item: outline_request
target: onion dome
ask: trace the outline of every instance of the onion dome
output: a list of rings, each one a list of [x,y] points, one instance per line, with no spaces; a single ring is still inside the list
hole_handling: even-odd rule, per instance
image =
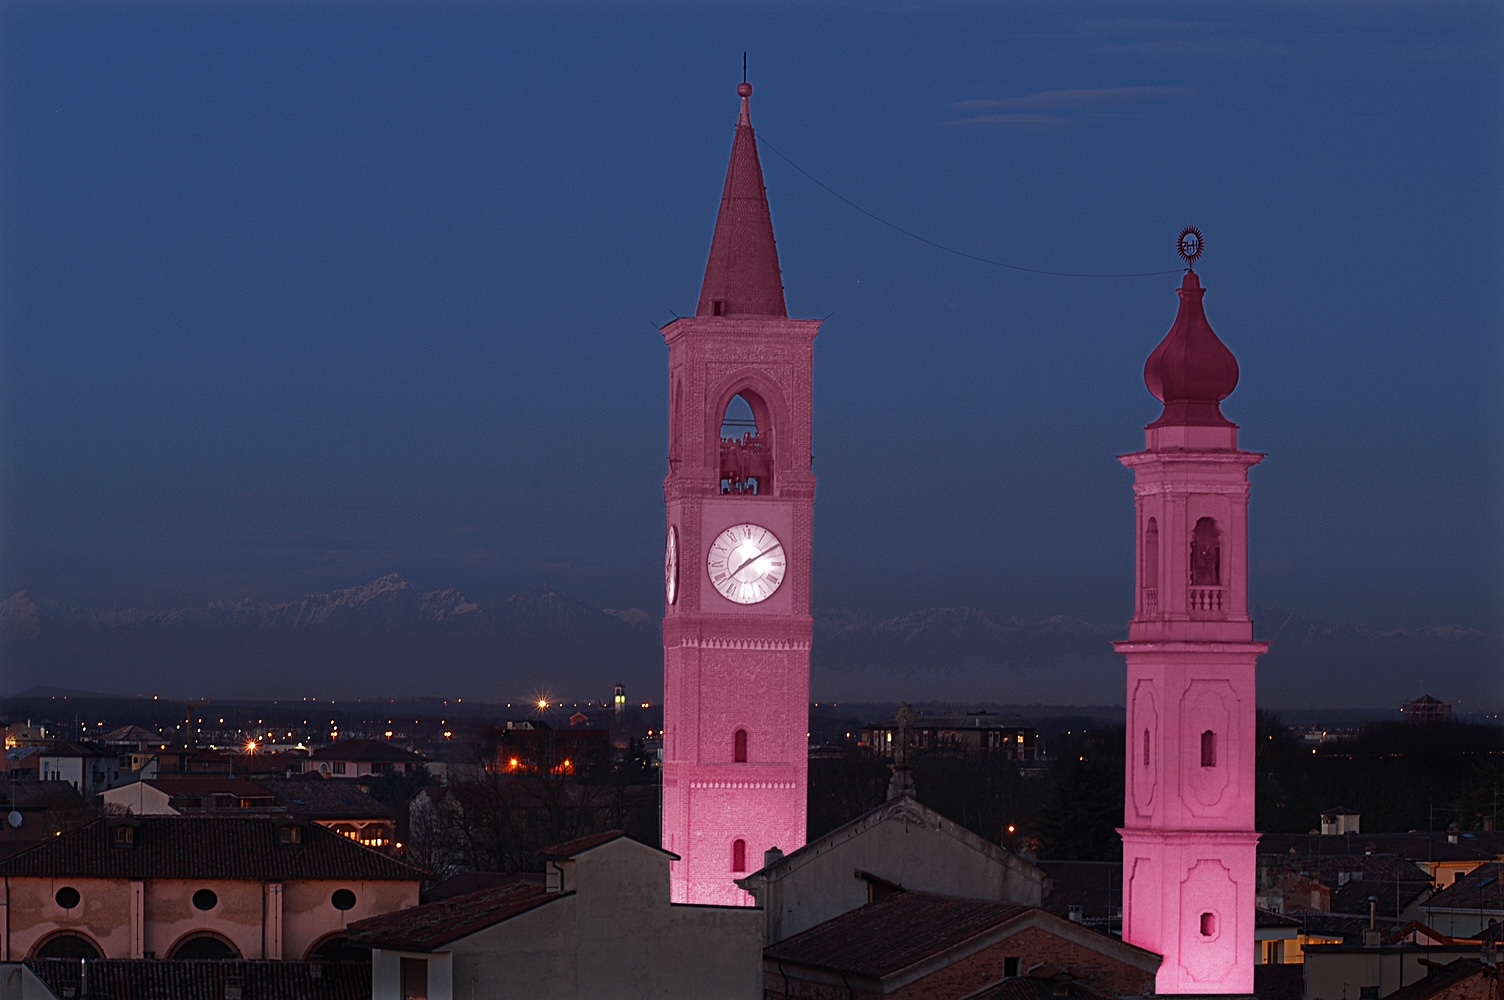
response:
[[[754,315],[788,317],[778,256],[750,112],[751,84],[744,82],[737,87],[741,105],[728,171],[697,311],[698,316]]]
[[[1219,403],[1233,392],[1240,377],[1236,358],[1210,327],[1203,308],[1204,290],[1195,271],[1188,271],[1178,292],[1181,302],[1177,316],[1168,334],[1148,358],[1145,367],[1145,382],[1150,392],[1165,404],[1164,412],[1151,426],[1182,425],[1230,426],[1231,422],[1221,414]]]

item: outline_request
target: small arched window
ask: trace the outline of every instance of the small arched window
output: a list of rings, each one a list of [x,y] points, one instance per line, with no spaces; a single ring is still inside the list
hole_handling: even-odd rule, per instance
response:
[[[1159,571],[1159,532],[1156,519],[1152,517],[1148,519],[1144,534],[1142,579],[1144,588],[1152,590],[1157,590],[1159,583],[1158,579]]]
[[[746,872],[746,842],[742,839],[735,839],[732,845],[732,872]]]
[[[734,736],[733,761],[737,763],[746,763],[748,760],[748,732],[744,729],[737,729]]]
[[[1201,767],[1216,767],[1217,761],[1216,732],[1208,730],[1201,733]]]

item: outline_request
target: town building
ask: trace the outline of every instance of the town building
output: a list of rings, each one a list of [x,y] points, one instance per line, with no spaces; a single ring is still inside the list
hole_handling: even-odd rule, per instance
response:
[[[349,928],[352,943],[371,948],[372,1000],[467,998],[549,1000],[591,1000],[603,997],[678,998],[754,998],[761,995],[762,915],[748,908],[674,904],[669,892],[672,855],[611,831],[545,850],[546,876],[542,883],[526,878],[511,879],[474,892],[361,921]]]
[[[1047,878],[1039,868],[927,808],[908,795],[900,795],[788,854],[770,850],[761,867],[736,882],[755,899],[765,921],[765,940],[771,945],[863,906],[892,892],[918,890],[1026,906],[1038,906],[1045,897]]]
[[[38,754],[41,781],[63,781],[72,785],[86,800],[103,791],[122,783],[122,773],[129,774],[128,769],[116,750],[88,742],[59,742],[45,748]]]
[[[44,958],[96,959],[195,958],[275,960],[316,958],[324,945],[342,939],[347,924],[416,904],[423,872],[307,821],[264,817],[148,817],[105,817],[52,838],[0,862],[3,891],[0,908],[0,962]]]
[[[409,774],[425,761],[423,757],[411,751],[383,740],[355,738],[340,740],[310,752],[302,762],[302,772],[329,778],[373,778],[388,774]]]
[[[1002,715],[983,711],[971,713],[916,713],[912,729],[911,746],[914,751],[973,757],[986,755],[1021,761],[1034,761],[1037,757],[1037,730],[1018,716]],[[896,717],[867,724],[861,731],[861,742],[868,754],[879,759],[892,759],[894,755],[894,740],[899,732],[899,721]]]
[[[1146,449],[1119,459],[1135,473],[1137,579],[1135,609],[1128,640],[1115,644],[1128,662],[1128,711],[1123,839],[1125,896],[1123,940],[1164,956],[1155,990],[1163,994],[1248,994],[1253,991],[1257,835],[1254,826],[1255,662],[1269,645],[1254,641],[1248,609],[1248,471],[1265,457],[1238,447],[1238,427],[1222,414],[1220,404],[1238,384],[1238,363],[1207,322],[1199,276],[1189,267],[1178,293],[1181,305],[1171,330],[1145,363],[1145,384],[1165,406],[1160,417],[1146,427]],[[1191,266],[1200,254],[1200,233],[1188,228],[1180,238],[1180,251]]]
[[[1418,723],[1451,721],[1453,717],[1452,705],[1427,694],[1414,700],[1404,703],[1400,711],[1408,721]]]
[[[813,633],[810,598],[815,482],[812,446],[813,346],[821,321],[788,319],[775,239],[750,114],[751,84],[739,85],[741,104],[725,185],[696,313],[673,321],[661,330],[669,351],[669,430],[666,502],[664,654],[665,660],[662,845],[673,854],[673,901],[743,905],[751,901],[733,882],[751,870],[766,850],[800,848],[806,837],[810,646]]]
[[[1504,925],[1504,863],[1491,862],[1477,867],[1419,905],[1426,923],[1437,931],[1455,938],[1473,938],[1481,936],[1492,926]]]

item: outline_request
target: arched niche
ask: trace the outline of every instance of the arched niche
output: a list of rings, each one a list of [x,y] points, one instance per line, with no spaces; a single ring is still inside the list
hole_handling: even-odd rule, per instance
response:
[[[30,957],[39,959],[52,958],[98,960],[103,958],[103,952],[96,942],[86,934],[75,930],[68,930],[55,933],[43,939],[33,950]]]
[[[174,960],[224,960],[241,958],[240,952],[230,940],[214,932],[202,930],[191,932],[176,942],[168,952],[168,958]]]

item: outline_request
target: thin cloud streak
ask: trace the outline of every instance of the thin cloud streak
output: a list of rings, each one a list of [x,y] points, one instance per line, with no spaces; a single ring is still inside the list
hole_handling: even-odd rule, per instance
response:
[[[1042,130],[1064,127],[1074,123],[1070,119],[1061,117],[1025,114],[993,114],[956,119],[943,123],[949,125]]]
[[[1117,106],[1131,103],[1184,96],[1192,92],[1186,88],[1155,86],[1107,88],[1082,88],[1047,91],[1006,99],[976,99],[957,102],[950,106],[956,110],[1017,109],[1024,110],[1083,110]]]

